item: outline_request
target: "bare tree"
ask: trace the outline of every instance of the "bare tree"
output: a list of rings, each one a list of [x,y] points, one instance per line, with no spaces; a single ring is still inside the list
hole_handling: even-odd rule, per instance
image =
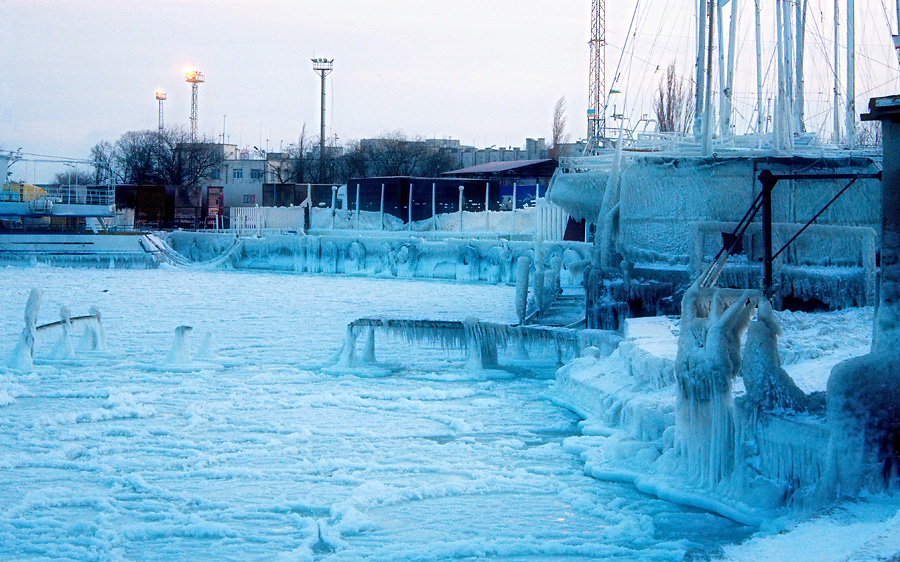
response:
[[[547,155],[552,159],[557,160],[562,156],[566,156],[564,146],[569,141],[569,136],[566,132],[567,119],[566,115],[567,103],[565,96],[561,96],[557,101],[554,108],[551,141],[551,145]]]
[[[130,131],[122,135],[115,145],[112,156],[115,161],[118,177],[124,184],[145,185],[159,183],[159,176],[157,172],[157,159],[159,150],[160,134],[154,131]]]
[[[346,177],[409,176],[434,177],[453,168],[455,163],[448,151],[430,145],[421,137],[409,139],[402,131],[395,131],[376,138],[351,143],[342,159]]]
[[[692,102],[693,96],[693,87],[689,83],[686,87],[683,81],[677,76],[674,62],[667,67],[666,74],[660,82],[656,97],[653,103],[654,110],[660,132],[672,132],[685,133],[689,131],[693,123],[694,110]]]
[[[311,156],[308,149],[309,141],[306,135],[306,127],[304,123],[297,143],[289,145],[286,149],[276,155],[272,154],[267,155],[267,164],[274,183],[304,183],[311,180]]]
[[[168,128],[161,133],[157,131],[133,131],[125,133],[113,146],[102,142],[92,149],[95,174],[100,179],[105,173],[124,183],[139,185],[166,184],[171,185],[194,185],[206,177],[224,161],[224,154],[220,146],[206,139],[191,143],[190,134],[184,128]]]
[[[859,144],[864,147],[878,147],[882,145],[882,123],[879,121],[864,121],[858,126],[857,137]]]
[[[116,181],[117,179],[115,171],[113,167],[114,161],[115,147],[107,141],[102,141],[91,148],[91,153],[92,165],[94,169],[94,183],[97,185],[102,185],[112,181]]]
[[[59,185],[95,185],[95,175],[81,170],[67,170],[56,174],[55,174],[53,183]]]
[[[224,153],[221,147],[214,142],[206,138],[192,143],[189,131],[180,127],[166,129],[162,134],[157,134],[158,141],[157,148],[157,176],[160,183],[171,185],[195,185],[211,175],[212,170],[218,168],[224,159]]]

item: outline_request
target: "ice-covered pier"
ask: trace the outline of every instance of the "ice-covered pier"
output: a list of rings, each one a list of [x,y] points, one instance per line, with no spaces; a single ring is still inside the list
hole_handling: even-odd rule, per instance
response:
[[[343,347],[340,354],[339,365],[349,367],[375,362],[375,333],[380,332],[400,338],[412,343],[426,343],[437,344],[448,349],[464,349],[467,353],[466,367],[473,369],[492,369],[498,367],[498,349],[513,347],[518,358],[528,358],[528,348],[535,346],[554,347],[559,355],[578,356],[588,347],[597,347],[606,356],[614,350],[621,338],[611,332],[596,330],[581,330],[541,326],[512,325],[478,321],[472,318],[461,321],[418,319],[398,319],[373,317],[357,319],[349,324]],[[366,339],[364,352],[360,356],[355,349],[360,335],[365,335]]]

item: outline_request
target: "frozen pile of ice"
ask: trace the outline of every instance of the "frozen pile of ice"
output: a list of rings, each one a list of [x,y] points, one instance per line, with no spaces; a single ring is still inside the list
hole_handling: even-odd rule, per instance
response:
[[[685,298],[687,314],[680,323],[668,318],[632,319],[626,324],[626,339],[610,357],[576,359],[557,373],[559,398],[584,416],[583,438],[573,438],[572,446],[581,449],[588,473],[607,479],[632,482],[643,490],[703,507],[747,523],[760,523],[791,512],[806,513],[835,499],[835,490],[827,481],[831,432],[824,414],[824,393],[833,366],[848,358],[869,351],[872,309],[857,309],[827,314],[775,313],[763,302],[753,317],[757,297],[747,292],[719,292],[702,298]],[[779,346],[777,337],[783,328],[785,334]]]

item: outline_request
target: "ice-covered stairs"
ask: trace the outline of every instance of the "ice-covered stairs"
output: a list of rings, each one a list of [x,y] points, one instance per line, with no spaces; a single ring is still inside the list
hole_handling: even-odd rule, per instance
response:
[[[585,295],[583,289],[579,288],[565,288],[562,293],[555,298],[544,313],[538,316],[537,323],[547,326],[571,326],[585,320]]]

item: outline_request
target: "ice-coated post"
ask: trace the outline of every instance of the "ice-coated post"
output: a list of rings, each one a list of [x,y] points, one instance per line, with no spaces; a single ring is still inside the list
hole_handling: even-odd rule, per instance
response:
[[[772,208],[771,193],[777,181],[769,170],[765,170],[760,173],[759,178],[762,184],[762,230],[764,257],[764,296],[771,301],[772,295],[773,280],[772,255]]]
[[[408,203],[408,230],[412,231],[412,225],[413,195],[413,185],[411,181],[409,186]]]
[[[513,232],[517,232],[517,213],[516,215],[517,207],[517,182],[514,182],[513,187],[512,205],[513,221]]]
[[[883,170],[881,179],[882,215],[880,300],[876,304],[872,350],[869,354],[844,361],[833,367],[827,385],[827,420],[830,436],[824,483],[834,496],[855,494],[861,491],[876,492],[895,488],[898,477],[897,459],[900,454],[897,429],[900,425],[900,287],[900,156],[900,95],[870,99],[868,114],[861,115],[862,121],[881,121],[883,144]]]
[[[534,301],[538,314],[543,315],[544,311],[544,271],[539,266],[535,266],[533,281]]]
[[[358,231],[360,228],[360,185],[361,184],[357,183],[356,190],[356,230]]]
[[[380,205],[379,211],[380,225],[380,229],[383,230],[384,228],[384,222],[383,218],[384,214],[385,189],[385,184],[383,183],[381,184]]]
[[[311,189],[311,185],[309,182],[307,185],[307,199],[308,203],[312,208]]]
[[[464,198],[463,194],[464,186],[460,184],[459,189],[459,231],[463,231],[463,216]]]
[[[30,371],[33,367],[33,349],[36,336],[36,324],[42,291],[33,287],[26,304],[24,316],[25,325],[18,342],[15,348],[7,360],[6,367],[23,371]]]
[[[357,335],[352,324],[349,324],[347,328],[344,344],[340,353],[338,364],[339,367],[348,368],[357,366],[356,353],[355,349],[356,345]]]
[[[332,186],[331,214],[331,229],[334,230],[335,228],[336,200],[336,196],[338,188],[337,186]]]
[[[516,291],[515,298],[516,310],[520,325],[524,325],[526,316],[529,280],[530,260],[527,256],[522,256],[518,258],[516,266]]]
[[[489,208],[489,200],[490,186],[490,182],[486,182],[485,200],[485,204],[484,208],[485,210],[486,224],[486,231],[490,231]]]
[[[432,229],[433,231],[437,229],[436,220],[436,182],[433,182],[432,187]]]
[[[187,338],[188,333],[192,330],[191,326],[182,325],[177,327],[174,332],[174,339],[173,344],[166,361],[167,365],[182,366],[190,364],[193,360],[190,351],[190,347]]]

